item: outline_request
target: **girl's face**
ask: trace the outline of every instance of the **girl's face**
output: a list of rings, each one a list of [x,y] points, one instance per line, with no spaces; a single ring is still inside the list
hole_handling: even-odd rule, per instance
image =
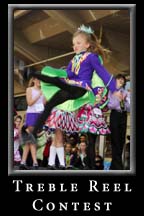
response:
[[[16,118],[15,122],[13,123],[15,123],[15,127],[18,128],[19,128],[21,123],[21,119],[20,118]]]
[[[118,89],[119,88],[123,87],[125,82],[123,78],[118,78],[120,79],[116,79],[116,83]]]
[[[36,87],[40,87],[40,82],[36,77],[34,80],[34,84]]]
[[[75,53],[77,54],[88,49],[90,46],[89,42],[87,41],[86,36],[82,35],[83,34],[79,34],[73,38],[73,48]]]
[[[86,142],[86,137],[84,136],[80,136],[80,142]]]
[[[66,153],[70,153],[72,149],[71,144],[66,144],[65,151]]]

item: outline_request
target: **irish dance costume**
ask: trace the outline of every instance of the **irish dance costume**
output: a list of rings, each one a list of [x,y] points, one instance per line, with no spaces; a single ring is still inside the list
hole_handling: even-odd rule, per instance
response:
[[[98,84],[94,86],[94,83],[92,82],[93,74],[98,75],[103,81],[106,86],[113,92],[116,90],[115,80],[106,70],[102,65],[99,56],[95,54],[88,52],[82,52],[76,55],[69,64],[66,71],[65,70],[50,68],[52,67],[44,67],[41,72],[41,74],[37,73],[33,73],[33,76],[36,77],[42,81],[42,90],[44,94],[48,101],[45,107],[45,109],[41,117],[36,124],[33,133],[35,134],[38,130],[43,125],[50,113],[54,106],[60,109],[66,111],[73,111],[77,110],[84,105],[87,104],[95,105],[96,101],[95,97],[98,92],[98,88],[102,86],[102,84]],[[63,78],[57,78],[61,76]]]
[[[103,135],[110,134],[110,131],[106,123],[103,115],[101,110],[95,107],[92,107],[90,104],[86,104],[88,105],[85,105],[81,108],[80,109],[77,115],[77,123],[79,127],[79,132],[84,133],[90,133],[98,135]]]
[[[109,88],[112,92],[116,90],[115,85],[115,80],[106,70],[102,65],[102,61],[100,57],[100,56],[97,55],[89,52],[82,52],[79,54],[75,55],[71,62],[69,64],[66,71],[65,70],[57,69],[51,67],[47,67],[47,66],[42,69],[41,74],[46,76],[57,77],[61,78],[61,82],[68,84],[70,85],[68,86],[77,86],[87,90],[86,91],[85,94],[80,97],[73,100],[68,100],[62,104],[56,107],[58,108],[67,111],[73,111],[77,110],[84,105],[88,103],[93,105],[97,102],[95,97],[98,93],[99,87],[105,87],[105,86]],[[50,100],[54,94],[56,94],[60,89],[60,87],[56,86],[56,83],[48,83],[49,80],[41,76],[37,76],[36,73],[34,76],[45,82],[41,82],[42,90],[47,100]],[[105,89],[104,94],[105,95],[106,93],[106,87]],[[76,92],[72,92],[70,93],[74,93]]]
[[[79,81],[82,76],[82,74],[79,75],[79,71],[82,63],[85,64],[83,66],[88,67],[87,57],[92,54],[90,53],[84,52],[79,55],[75,56],[70,63],[67,70],[68,70],[69,78],[66,78],[66,71],[57,69],[49,68],[51,67],[46,67],[42,70],[42,74],[54,76],[59,76],[64,78],[61,80],[67,82],[72,84],[70,85],[80,85],[88,90],[85,95],[78,99],[74,100],[69,100],[60,105],[57,106],[57,108],[53,109],[51,113],[46,122],[47,126],[52,129],[59,128],[62,130],[70,133],[75,132],[86,132],[94,133],[99,135],[102,134],[102,135],[110,133],[110,132],[106,124],[103,116],[101,111],[99,110],[99,113],[97,113],[99,107],[102,111],[105,109],[108,102],[107,97],[107,89],[103,82],[100,78],[95,72],[91,74],[92,80],[87,81],[88,77],[86,80],[83,76],[83,81]],[[46,98],[49,100],[51,95],[54,95],[59,89],[58,87],[42,82],[42,89]],[[102,66],[102,59],[98,55],[98,61]],[[77,109],[81,107],[79,110],[77,115],[72,111]],[[102,100],[99,101],[97,97],[98,95],[102,95]],[[96,104],[93,107],[92,103],[94,98]],[[70,77],[75,77],[74,80],[71,80]],[[83,73],[87,74],[86,72],[86,68]],[[72,73],[70,68],[72,68]],[[113,80],[110,78],[111,82]]]
[[[72,133],[79,132],[79,128],[77,120],[76,116],[77,117],[75,112],[68,112],[55,108],[54,108],[51,113],[47,120],[46,121],[46,127],[47,125],[49,129],[53,131],[58,128],[65,132],[70,134]]]

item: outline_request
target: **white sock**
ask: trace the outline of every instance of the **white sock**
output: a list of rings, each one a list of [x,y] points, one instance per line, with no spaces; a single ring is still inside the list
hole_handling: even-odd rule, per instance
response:
[[[65,166],[64,155],[64,147],[57,147],[56,149],[56,153],[57,153],[60,164],[60,165]]]
[[[21,161],[21,163],[19,164],[26,165],[26,161]]]
[[[51,165],[55,165],[56,151],[56,147],[51,145],[50,148],[49,158],[48,161],[48,165],[53,166]]]

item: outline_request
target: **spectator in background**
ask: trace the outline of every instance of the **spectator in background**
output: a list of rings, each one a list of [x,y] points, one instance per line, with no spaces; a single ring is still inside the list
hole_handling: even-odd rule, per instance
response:
[[[17,115],[14,120],[14,165],[16,165],[20,163],[21,161],[21,156],[19,151],[20,143],[20,126],[22,121],[22,117],[19,115]]]
[[[88,170],[89,169],[88,164],[87,150],[87,146],[86,142],[81,142],[79,145],[79,149],[77,153],[78,157],[77,155],[77,160],[75,164],[75,167],[79,168],[77,169],[81,169]]]
[[[76,152],[73,152],[72,149],[72,145],[70,143],[66,143],[65,148],[65,161],[66,169],[73,169],[75,164],[76,158],[77,160]]]
[[[33,169],[38,169],[38,164],[36,156],[36,140],[32,134],[31,133],[35,124],[36,120],[40,117],[41,113],[44,109],[45,98],[44,97],[41,90],[40,81],[36,78],[32,78],[29,83],[29,87],[26,90],[26,98],[28,106],[27,108],[26,115],[25,124],[22,128],[22,141],[24,145],[24,146],[21,163],[20,168],[21,169],[28,169],[26,163],[28,156],[29,152],[31,152],[32,159],[33,163]],[[41,131],[36,131],[39,132]]]
[[[125,90],[126,79],[124,75],[120,74],[119,73],[116,77],[116,84],[117,88],[121,95],[119,98],[109,92],[109,101],[108,106],[110,110],[111,108],[110,121],[111,138],[112,152],[112,160],[110,168],[112,170],[123,170],[122,155],[125,142],[126,133],[127,121],[127,112],[130,112],[130,96],[129,92]]]
[[[104,163],[103,159],[100,155],[96,155],[95,162],[95,166],[96,170],[103,170],[104,168]]]

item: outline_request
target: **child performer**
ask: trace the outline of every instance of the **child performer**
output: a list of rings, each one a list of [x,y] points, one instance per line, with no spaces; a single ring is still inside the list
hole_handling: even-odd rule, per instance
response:
[[[85,104],[89,103],[94,105],[95,101],[95,96],[97,93],[97,88],[93,88],[91,80],[92,80],[93,73],[97,73],[99,77],[103,80],[104,84],[108,87],[108,89],[118,97],[119,93],[117,92],[115,80],[112,75],[111,76],[103,66],[100,61],[99,55],[103,55],[103,49],[99,43],[97,38],[93,31],[90,27],[86,27],[83,25],[73,34],[73,48],[76,54],[69,64],[66,70],[56,69],[49,67],[44,67],[41,73],[37,72],[30,73],[33,76],[44,82],[42,85],[42,90],[44,94],[48,101],[43,112],[41,116],[36,123],[33,132],[35,136],[37,132],[42,126],[49,115],[53,107],[62,104],[62,105],[57,107],[67,111],[73,111],[77,110]],[[59,77],[66,77],[61,80]]]

